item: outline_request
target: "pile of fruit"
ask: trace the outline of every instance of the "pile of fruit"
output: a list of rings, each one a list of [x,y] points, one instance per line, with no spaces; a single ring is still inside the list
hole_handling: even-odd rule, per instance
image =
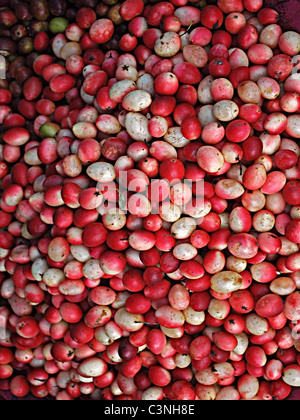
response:
[[[175,0],[158,2],[154,0],[0,0],[0,388],[10,392],[16,399],[32,395],[36,398],[114,400],[284,400],[300,385],[300,74],[300,33],[280,27],[280,15],[260,0]]]

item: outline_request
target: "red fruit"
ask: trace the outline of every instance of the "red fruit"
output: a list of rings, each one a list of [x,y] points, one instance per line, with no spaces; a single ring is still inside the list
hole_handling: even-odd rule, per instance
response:
[[[183,163],[178,159],[173,158],[175,159],[167,159],[162,162],[160,166],[159,172],[160,176],[162,179],[166,179],[171,185],[176,183],[180,181],[184,178],[185,170]]]
[[[89,34],[92,40],[96,42],[97,44],[101,44],[105,43],[109,41],[113,35],[114,31],[114,26],[111,20],[104,18],[97,20],[91,25],[89,32]]]

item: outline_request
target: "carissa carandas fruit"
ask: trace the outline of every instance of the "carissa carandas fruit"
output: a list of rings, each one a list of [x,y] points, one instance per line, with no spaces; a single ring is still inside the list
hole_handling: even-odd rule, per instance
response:
[[[300,118],[299,33],[281,27],[279,14],[259,0],[219,0],[214,2],[126,0],[120,3],[105,1],[32,0],[25,2],[2,2],[0,25],[1,78],[0,83],[0,298],[0,390],[10,391],[17,400],[32,394],[35,398],[111,400],[285,400],[300,383],[300,275]]]

